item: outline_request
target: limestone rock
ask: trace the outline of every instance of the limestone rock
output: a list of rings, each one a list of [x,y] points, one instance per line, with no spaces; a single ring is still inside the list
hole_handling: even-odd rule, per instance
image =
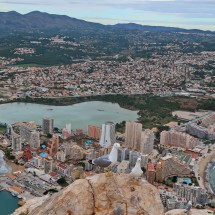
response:
[[[169,211],[166,213],[164,214],[167,215],[208,215],[213,214],[213,212],[209,210],[203,210],[191,209],[188,213],[184,213],[184,210],[180,209],[176,209],[178,210],[173,210]]]
[[[164,215],[164,209],[160,199],[158,190],[153,186],[144,180],[141,181],[140,186],[132,186],[129,175],[123,174],[120,175],[116,174],[110,177],[106,177],[105,174],[100,174],[93,176],[78,180],[61,191],[50,196],[46,196],[28,201],[25,205],[15,211],[12,215],[19,215],[20,213],[28,210],[29,215],[79,215]]]

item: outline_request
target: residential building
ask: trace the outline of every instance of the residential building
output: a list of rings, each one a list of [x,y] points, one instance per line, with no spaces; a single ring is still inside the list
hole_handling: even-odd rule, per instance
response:
[[[64,175],[68,174],[67,173],[67,166],[62,164],[58,164],[57,166],[56,164],[56,167],[59,172],[60,173]]]
[[[33,163],[35,167],[40,168],[44,167],[44,158],[40,156],[36,155],[37,156],[33,157]]]
[[[154,185],[155,180],[156,176],[155,165],[152,163],[148,163],[147,166],[146,175],[146,179],[150,184]]]
[[[174,176],[189,176],[191,173],[191,171],[189,167],[176,158],[171,155],[167,155],[164,157],[160,158],[160,160],[156,165],[156,180],[159,182],[163,182],[166,178]]]
[[[49,142],[48,141],[47,150],[48,154],[52,156],[56,154],[58,152],[59,144],[59,136],[56,134],[54,134]]]
[[[130,169],[134,167],[138,158],[140,157],[141,159],[141,167],[147,168],[145,167],[147,167],[148,159],[148,155],[140,153],[141,152],[135,151],[130,151],[129,154],[129,165]]]
[[[47,174],[53,171],[53,167],[54,163],[53,159],[50,157],[46,157],[44,160],[44,172]]]
[[[167,208],[168,210],[181,209],[185,209],[186,204],[187,206],[187,202],[186,198],[178,197],[174,196],[173,198],[167,198]]]
[[[189,149],[191,149],[200,144],[202,143],[197,139],[188,134],[182,132],[178,132],[173,130],[169,131],[165,131],[161,132],[160,143],[161,145],[168,146],[172,146],[184,148]]]
[[[125,136],[125,145],[128,149],[133,150],[140,151],[141,145],[141,140],[142,124],[140,123],[134,122],[128,121],[127,123],[126,121]]]
[[[118,149],[118,157],[117,161],[120,162],[124,160],[129,160],[129,152],[131,151],[126,148],[121,148],[123,149]]]
[[[141,139],[140,152],[146,154],[150,154],[153,150],[155,137],[153,132],[149,129],[145,129],[147,130],[142,131],[141,135]]]
[[[67,138],[71,137],[71,130],[70,132],[67,128],[63,128],[62,131],[62,138],[65,139],[69,139]]]
[[[176,194],[178,197],[182,197],[187,199],[187,201],[192,201],[193,205],[195,205],[199,204],[204,205],[208,203],[208,196],[207,191],[197,186],[192,186],[178,183],[173,185],[173,190]]]
[[[101,137],[99,143],[99,145],[105,148],[107,148],[114,144],[116,142],[115,131],[115,124],[112,122],[107,122],[104,124],[102,124],[102,130]]]
[[[64,151],[60,150],[61,151],[58,151],[56,155],[56,159],[61,162],[64,162],[66,159],[66,155]]]
[[[14,132],[12,134],[12,147],[13,151],[18,152],[16,151],[21,151],[22,149],[21,139],[20,135],[19,135]]]
[[[92,125],[88,125],[88,132],[87,132],[89,137],[92,138],[96,139],[100,139],[101,138],[102,128],[97,126]]]
[[[40,133],[37,131],[32,131],[31,134],[30,140],[29,144],[31,148],[36,149],[40,147]]]
[[[42,124],[42,128],[43,134],[47,135],[48,134],[52,134],[53,133],[54,123],[54,119],[50,118],[43,118]]]

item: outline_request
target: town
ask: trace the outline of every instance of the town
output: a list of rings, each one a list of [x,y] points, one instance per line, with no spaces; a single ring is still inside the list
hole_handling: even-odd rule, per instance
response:
[[[118,142],[121,146],[118,151],[117,163],[109,169],[116,174],[129,174],[135,165],[138,158],[141,158],[141,167],[144,173],[143,178],[156,187],[159,191],[161,199],[166,211],[174,209],[184,209],[188,201],[192,201],[193,207],[200,208],[209,207],[205,205],[213,205],[214,199],[214,189],[211,185],[209,177],[209,171],[214,165],[213,157],[215,150],[213,143],[215,139],[215,113],[210,111],[197,114],[190,112],[178,112],[173,112],[186,121],[180,124],[170,123],[158,136],[156,128],[151,129],[142,129],[142,124],[138,122],[127,121],[125,127],[125,133],[116,132],[115,124],[112,122],[106,122],[100,126],[89,125],[86,133],[81,129],[71,130],[71,123],[66,124],[64,129],[59,129],[55,127],[53,118],[45,118],[41,119],[42,125],[36,125],[35,121],[27,122],[18,122],[11,125],[7,124],[3,133],[2,131],[0,145],[3,152],[0,158],[4,164],[3,155],[6,157],[7,163],[11,164],[16,167],[16,171],[8,172],[7,169],[2,169],[4,173],[0,178],[2,189],[5,189],[21,199],[19,203],[21,206],[25,201],[37,196],[39,197],[49,193],[57,192],[78,179],[94,175],[103,171],[103,170],[92,164],[92,160],[103,155],[110,153],[114,143]]]
[[[29,97],[36,98],[40,97],[47,98],[81,96],[113,94],[143,94],[150,93],[161,96],[170,96],[174,95],[193,96],[193,94],[200,94],[209,97],[214,97],[215,88],[214,84],[215,52],[208,49],[207,44],[202,42],[204,38],[209,44],[213,39],[214,35],[195,33],[197,34],[171,33],[170,35],[176,38],[176,42],[170,41],[164,39],[165,33],[162,33],[159,40],[156,44],[157,35],[155,33],[139,32],[137,35],[133,33],[129,34],[122,33],[121,37],[126,38],[129,45],[125,47],[119,44],[119,38],[116,34],[110,36],[116,39],[116,50],[111,48],[114,44],[111,43],[107,45],[113,51],[108,55],[107,50],[100,44],[103,37],[91,39],[86,36],[76,38],[60,35],[49,37],[30,36],[33,40],[20,39],[14,38],[14,44],[12,44],[10,49],[6,49],[8,41],[5,37],[1,42],[2,51],[0,53],[0,99],[3,101],[12,101],[18,98]],[[38,56],[47,60],[56,59],[56,55],[62,53],[63,59],[71,59],[67,62],[56,65],[56,60],[47,65],[43,65],[40,59],[36,60]],[[124,52],[131,52],[126,58],[122,57]],[[45,54],[51,52],[53,56],[46,57]],[[199,40],[199,44],[193,40],[192,36]],[[72,52],[65,54],[65,49]],[[95,48],[99,46],[100,52]],[[79,53],[77,58],[75,52]],[[45,53],[41,52],[45,49]]]

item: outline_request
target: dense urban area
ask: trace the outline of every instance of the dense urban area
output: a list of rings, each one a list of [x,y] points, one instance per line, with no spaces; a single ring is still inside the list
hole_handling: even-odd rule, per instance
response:
[[[27,200],[57,192],[77,180],[105,172],[92,162],[97,158],[113,151],[115,142],[121,144],[117,151],[117,162],[108,169],[114,174],[130,174],[135,166],[139,157],[142,173],[141,178],[147,181],[158,189],[162,203],[166,211],[185,208],[190,200],[193,208],[201,209],[205,208],[214,211],[215,205],[215,173],[211,174],[215,165],[215,34],[208,32],[159,32],[136,30],[126,30],[122,28],[117,34],[115,30],[107,31],[105,35],[102,30],[97,33],[63,33],[59,34],[31,33],[2,36],[0,42],[0,103],[19,102],[25,102],[58,105],[69,105],[86,101],[103,101],[116,103],[125,108],[138,111],[138,121],[124,121],[120,123],[106,122],[100,126],[89,125],[86,132],[82,129],[72,129],[69,118],[65,128],[56,128],[54,118],[44,117],[39,125],[34,122],[16,122],[12,124],[1,122],[0,129],[0,170],[5,173],[0,176],[0,190],[8,190],[12,195],[20,197],[19,205],[24,205]],[[106,171],[107,177],[111,177],[111,173]],[[130,186],[139,187],[138,182]],[[10,167],[11,171],[7,172],[5,167]]]

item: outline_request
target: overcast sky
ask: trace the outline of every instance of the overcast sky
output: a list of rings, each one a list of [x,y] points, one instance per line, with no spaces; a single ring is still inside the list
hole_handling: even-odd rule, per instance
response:
[[[14,10],[23,14],[37,10],[50,13],[69,15],[69,16],[95,22],[106,24],[124,23],[133,22],[141,24],[150,25],[175,26],[186,28],[195,28],[215,31],[215,0],[142,0],[113,0],[115,1],[107,0],[0,0],[0,11],[3,12]]]

